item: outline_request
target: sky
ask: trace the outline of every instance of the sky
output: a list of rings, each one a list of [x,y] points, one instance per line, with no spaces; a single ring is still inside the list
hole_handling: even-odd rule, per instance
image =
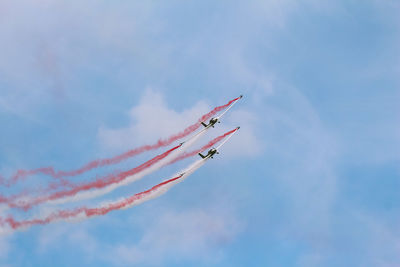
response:
[[[137,206],[80,222],[59,222],[12,233],[0,232],[0,266],[348,266],[376,266],[391,267],[400,265],[400,109],[400,52],[400,2],[395,0],[347,0],[325,1],[310,0],[188,1],[95,1],[5,0],[0,2],[0,172],[6,178],[18,169],[53,165],[60,169],[73,169],[93,159],[112,156],[143,144],[151,143],[183,129],[212,108],[243,94],[244,98],[222,118],[222,122],[201,139],[198,145],[237,126],[242,127],[212,160],[161,197]],[[112,199],[141,191],[165,179],[195,159],[190,159],[154,173],[109,195]],[[137,156],[115,167],[121,170],[129,169],[159,153],[162,149]],[[20,187],[35,187],[50,179],[39,175],[25,181]],[[104,168],[77,179],[88,179],[111,170]],[[17,189],[1,187],[0,194],[7,194]],[[0,206],[0,215],[5,216],[12,211]],[[43,210],[37,209],[29,215],[39,214]],[[22,219],[25,213],[14,213]]]

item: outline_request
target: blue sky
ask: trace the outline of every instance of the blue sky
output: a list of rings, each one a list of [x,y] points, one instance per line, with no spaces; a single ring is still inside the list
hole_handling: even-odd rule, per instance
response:
[[[240,124],[242,128],[221,151],[220,155],[161,197],[136,207],[77,223],[61,222],[46,226],[36,226],[26,231],[0,235],[0,266],[244,266],[398,266],[400,262],[400,195],[400,114],[399,109],[400,39],[399,2],[394,0],[280,1],[171,1],[160,3],[153,1],[23,1],[1,1],[0,9],[0,173],[7,176],[16,169],[53,165],[62,169],[74,168],[94,158],[115,155],[130,148],[154,141],[184,128],[209,109],[243,93],[245,97],[207,137],[211,138]],[[153,174],[139,182],[113,192],[109,197],[123,196],[142,190],[168,177],[187,163],[180,163]],[[154,155],[154,151],[122,163],[117,169],[127,169]],[[39,175],[26,182],[26,186],[34,186],[47,180]],[[99,173],[89,173],[79,179],[87,179]],[[2,216],[11,211],[0,209]],[[1,193],[11,192],[2,188]]]

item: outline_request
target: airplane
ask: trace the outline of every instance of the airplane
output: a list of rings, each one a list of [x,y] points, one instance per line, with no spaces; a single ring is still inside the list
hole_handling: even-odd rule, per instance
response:
[[[209,150],[207,154],[206,156],[205,154],[205,156],[200,153],[198,153],[200,157],[204,158],[202,159],[209,158],[213,158],[214,154],[218,154],[220,153],[216,150],[218,149],[213,148]]]
[[[215,148],[213,148],[208,151],[207,155],[204,155],[200,153],[198,153],[199,156],[204,159],[213,158],[213,157],[215,154],[219,154],[218,150]],[[231,135],[224,140],[217,148],[221,147],[235,132],[240,129],[240,127],[236,127],[236,131],[234,131]]]
[[[207,128],[211,126],[211,127],[215,127],[214,126],[217,122],[220,123],[219,118],[217,117],[215,118],[211,118],[209,122],[209,124],[205,124],[204,122],[201,122],[202,125]]]
[[[211,118],[208,124],[207,124],[203,122],[200,123],[206,128],[211,127],[209,126],[213,127],[214,127],[214,126],[217,122],[220,123],[219,118],[220,117],[214,117],[216,118]],[[242,95],[240,95],[239,98],[240,99],[244,96]]]

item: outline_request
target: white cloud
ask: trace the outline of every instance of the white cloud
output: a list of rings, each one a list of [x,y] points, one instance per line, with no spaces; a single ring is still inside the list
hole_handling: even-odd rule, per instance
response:
[[[321,244],[320,248],[315,248],[308,253],[304,253],[300,259],[299,266],[309,267],[316,266],[324,266],[331,263],[331,258],[338,258],[338,264],[346,262],[348,257],[352,260],[351,254],[356,255],[357,265],[362,266],[375,266],[390,267],[399,266],[400,258],[400,232],[398,227],[393,223],[385,222],[383,218],[367,213],[362,213],[358,210],[348,210],[348,216],[339,218],[337,221],[344,225],[349,224],[343,229],[335,229],[341,231],[341,234],[332,238],[330,244]]]
[[[270,179],[279,191],[286,204],[283,221],[279,227],[278,235],[282,238],[288,238],[294,242],[298,240],[306,240],[310,246],[317,249],[320,243],[328,242],[332,234],[333,211],[337,195],[337,189],[336,158],[340,148],[336,138],[325,127],[316,110],[304,95],[297,88],[280,86],[268,100],[266,105],[262,108],[264,115],[263,122],[265,149],[265,156],[269,161],[268,165],[273,170],[266,170]],[[312,255],[312,261],[318,261],[318,255]]]
[[[89,224],[80,222],[79,224],[63,223],[61,224],[47,225],[41,229],[38,236],[37,243],[36,252],[40,254],[49,254],[52,250],[62,248],[68,245],[72,246],[74,248],[79,248],[79,252],[83,253],[83,254],[88,260],[92,260],[94,256],[101,254],[101,251],[99,251],[99,246],[100,244],[96,237],[91,235],[88,230]],[[91,223],[91,227],[94,227],[92,221]]]
[[[149,73],[154,78],[160,68],[165,74],[171,68],[178,72],[173,66],[175,49],[192,58],[201,58],[212,69],[209,63],[211,57],[217,61],[217,75],[227,72],[222,80],[233,79],[241,84],[255,88],[251,95],[253,100],[263,99],[267,96],[283,94],[281,90],[273,90],[275,77],[268,72],[249,63],[246,54],[250,50],[248,43],[258,37],[261,28],[265,34],[265,25],[283,28],[291,14],[300,6],[306,8],[303,4],[312,4],[322,9],[331,10],[324,5],[337,5],[314,0],[299,1],[246,1],[237,9],[245,10],[246,20],[238,20],[234,9],[228,8],[221,18],[227,19],[227,23],[198,32],[191,32],[189,38],[178,44],[169,40],[159,44],[160,37],[173,36],[175,32],[167,20],[162,21],[162,7],[157,7],[152,4],[136,3],[137,7],[126,9],[123,5],[113,9],[107,2],[89,1],[85,3],[78,1],[0,1],[0,48],[3,57],[0,61],[0,77],[15,87],[3,90],[0,99],[0,108],[7,111],[31,116],[32,106],[40,106],[46,97],[46,90],[42,89],[42,84],[63,89],[63,82],[84,70],[103,71],[96,61],[97,57],[110,51],[123,55]],[[331,211],[336,195],[335,159],[338,148],[335,137],[328,133],[311,104],[293,87],[280,103],[285,107],[267,105],[262,114],[240,108],[240,102],[209,135],[240,125],[242,130],[223,147],[221,159],[238,155],[254,156],[264,151],[264,145],[269,156],[283,158],[284,170],[276,178],[277,183],[285,189],[285,197],[289,202],[289,218],[297,225],[282,225],[282,231],[293,240],[301,233],[309,240],[318,235],[330,234],[330,225],[333,220]],[[128,148],[151,142],[185,127],[211,108],[208,102],[200,101],[190,108],[178,112],[167,105],[161,94],[148,89],[141,102],[129,112],[130,122],[126,127],[115,129],[104,127],[98,130],[99,142],[107,149],[124,151]],[[169,227],[165,227],[154,221],[152,223],[164,240],[178,242],[178,251],[185,251],[186,246],[205,248],[214,242],[211,234],[203,229],[202,236],[196,234],[199,219],[213,222],[212,218],[200,210],[185,214],[170,212],[160,217]],[[167,255],[169,248],[147,229],[142,239],[138,244],[121,245],[114,251],[128,262],[143,262],[147,248],[153,245],[157,248],[156,262]],[[188,236],[194,230],[192,241],[176,240],[167,233],[176,221],[174,216],[189,221]],[[234,232],[225,221],[216,215],[217,221],[211,228],[222,232],[221,236],[228,236]],[[385,238],[377,243],[386,248],[385,242],[398,246],[384,230],[384,226],[378,226],[374,232],[382,234]],[[48,236],[42,236],[39,242],[43,249],[55,243],[50,232]],[[78,232],[70,237],[77,241],[93,237]],[[319,254],[308,255],[308,262],[318,263],[322,258]],[[0,253],[9,249],[8,242],[0,237]],[[257,134],[260,123],[265,130],[262,140]],[[211,43],[212,49],[206,45],[213,38],[218,39]],[[62,234],[53,231],[55,237],[62,238]],[[394,4],[395,0],[389,0],[385,2]],[[232,28],[226,26],[234,23]],[[384,265],[382,261],[376,265]]]
[[[174,67],[177,54],[181,56],[180,60],[208,62],[210,57],[218,61],[219,75],[229,70],[230,77],[248,86],[269,88],[269,79],[259,75],[255,78],[254,70],[248,66],[244,67],[237,62],[237,53],[242,54],[248,40],[252,40],[267,25],[272,27],[283,26],[293,10],[299,5],[287,0],[251,1],[244,3],[227,3],[225,8],[213,10],[217,13],[224,13],[227,20],[214,19],[222,16],[214,16],[213,21],[218,27],[212,27],[205,21],[201,24],[199,31],[190,31],[190,37],[177,40],[173,36],[181,34],[180,29],[168,18],[171,3],[157,5],[150,1],[143,2],[139,1],[111,5],[106,1],[40,1],[25,0],[21,1],[1,1],[0,6],[0,75],[7,86],[2,86],[4,91],[0,100],[0,108],[24,116],[33,116],[32,111],[40,107],[46,100],[51,101],[53,97],[59,98],[71,96],[78,101],[82,88],[74,89],[71,84],[77,85],[82,73],[101,73],[117,80],[123,77],[110,73],[109,59],[116,60],[123,58],[124,66],[120,73],[142,72],[150,73],[153,80],[158,76],[181,75],[181,70]],[[239,22],[236,16],[239,11],[248,18]],[[185,20],[185,13],[175,15],[180,19]],[[203,47],[203,43],[209,43],[212,47]],[[178,5],[178,1],[171,4]]]
[[[0,259],[7,257],[10,247],[8,240],[2,236],[1,237],[1,232],[0,234]]]
[[[130,119],[130,123],[127,127],[116,129],[111,129],[104,127],[99,129],[98,137],[100,142],[105,148],[122,151],[132,147],[147,144],[153,144],[160,138],[164,138],[170,135],[181,131],[188,126],[196,122],[204,114],[210,111],[212,107],[203,101],[198,102],[188,109],[178,112],[168,107],[163,98],[162,94],[147,88],[139,104],[131,109],[129,113]],[[258,116],[249,111],[240,108],[240,100],[222,119],[221,123],[208,133],[208,139],[233,129],[238,126],[241,126],[240,132],[229,141],[223,149],[226,155],[249,156],[257,155],[261,150],[262,143],[257,137],[255,133],[258,120]],[[199,145],[207,141],[203,140]]]
[[[80,1],[38,1],[25,0],[21,1],[1,1],[0,6],[0,72],[2,92],[0,100],[0,110],[34,120],[35,112],[48,102],[69,97],[78,102],[82,95],[82,87],[78,89],[71,87],[71,83],[79,84],[82,73],[99,73],[109,66],[98,64],[98,61],[107,61],[107,56],[111,53],[128,55],[136,61],[143,60],[143,55],[149,55],[147,49],[151,50],[152,45],[147,43],[150,35],[158,30],[157,17],[151,14],[153,9],[151,2],[131,2],[127,4],[111,5],[103,1],[89,1],[84,3]]]
[[[7,258],[9,252],[11,248],[9,239],[10,237],[11,232],[8,228],[4,228],[0,226],[0,260]],[[0,205],[0,218],[4,218],[4,217],[6,214],[7,208],[4,208],[4,206]],[[1,261],[0,263],[1,265]]]
[[[245,226],[243,221],[237,217],[232,207],[220,207],[215,206],[186,211],[179,211],[165,207],[161,210],[147,209],[144,214],[133,214],[131,219],[124,221],[113,221],[112,217],[105,218],[107,227],[116,228],[121,228],[129,234],[130,238],[123,241],[100,238],[88,231],[94,228],[93,222],[74,224],[61,224],[49,225],[40,230],[36,253],[43,254],[48,254],[55,250],[71,246],[85,256],[87,262],[106,262],[115,266],[148,265],[158,265],[170,261],[199,260],[203,262],[218,262],[224,255],[224,247],[233,242]]]
[[[385,267],[394,266],[398,266],[400,262],[400,232],[398,227],[395,223],[393,228],[393,223],[385,223],[381,218],[373,216],[370,214],[365,214],[355,213],[357,218],[362,226],[366,228],[367,237],[366,254],[366,261],[370,262],[374,266],[381,266]]]
[[[206,262],[217,262],[222,255],[219,248],[231,243],[242,228],[242,224],[233,214],[224,212],[211,214],[202,210],[192,210],[187,212],[165,211],[144,223],[146,224],[143,235],[139,242],[135,244],[127,244],[119,245],[112,249],[110,260],[116,264],[122,266],[135,264],[158,265],[169,260],[200,260]]]
[[[100,128],[99,133],[99,137],[101,144],[107,148],[114,149],[125,149],[129,147],[147,144],[152,142],[154,143],[160,138],[168,136],[181,130],[185,127],[197,121],[199,116],[209,111],[209,107],[203,102],[199,102],[191,108],[181,112],[177,112],[169,108],[165,102],[161,93],[156,92],[150,89],[146,89],[140,103],[129,111],[130,125],[124,128],[116,129]]]

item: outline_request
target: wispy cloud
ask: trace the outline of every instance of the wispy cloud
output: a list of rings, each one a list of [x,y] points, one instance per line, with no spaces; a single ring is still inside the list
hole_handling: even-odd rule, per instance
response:
[[[150,228],[147,221],[143,235],[138,243],[134,244],[122,244],[115,247],[112,251],[110,259],[116,265],[144,264],[157,265],[170,260],[200,260],[204,262],[215,262],[222,256],[218,248],[227,244],[233,241],[240,230],[242,226],[239,220],[234,214],[223,212],[219,213],[211,213],[200,210],[192,210],[185,212],[169,211],[163,212],[155,217],[150,223]]]
[[[120,241],[109,242],[93,234],[87,223],[82,225],[54,225],[46,229],[41,230],[38,239],[37,253],[46,255],[64,247],[72,246],[79,249],[88,261],[95,259],[99,262],[120,266],[133,265],[158,265],[166,263],[185,260],[194,261],[200,261],[205,263],[218,262],[224,257],[224,247],[235,241],[245,225],[232,208],[216,207],[206,207],[206,209],[198,209],[183,211],[167,208],[162,210],[150,209],[145,213],[132,215],[132,219],[127,220],[123,224],[110,221],[106,223],[115,227],[121,227],[125,231],[135,233],[140,238],[134,238],[130,241],[123,237]]]
[[[343,262],[365,263],[369,261],[378,266],[389,266],[398,264],[398,231],[388,224],[388,219],[375,216],[367,207],[365,214],[348,223],[344,229],[337,229],[340,218],[349,216],[336,210],[338,201],[346,202],[350,196],[343,195],[342,170],[398,161],[399,128],[395,94],[389,93],[382,98],[387,81],[398,85],[399,61],[397,49],[400,39],[394,25],[399,25],[398,15],[400,6],[396,0],[354,2],[306,0],[301,1],[253,0],[239,3],[204,1],[198,3],[173,1],[163,4],[148,1],[111,4],[107,1],[0,1],[0,107],[2,114],[14,114],[32,120],[44,120],[45,116],[38,111],[56,99],[69,99],[81,107],[92,121],[102,111],[108,116],[100,130],[98,121],[94,128],[98,135],[98,143],[109,153],[155,140],[185,126],[223,99],[244,90],[246,104],[239,105],[209,134],[241,125],[240,133],[225,146],[219,162],[229,157],[251,159],[244,165],[246,181],[237,179],[225,193],[232,196],[236,187],[240,188],[240,197],[248,196],[249,207],[240,212],[250,212],[264,223],[263,228],[294,246],[306,246],[297,264],[307,266],[320,266],[341,254],[341,247],[334,244],[346,241],[346,229],[355,230],[366,225],[367,241],[360,234],[344,256]],[[198,219],[211,223],[214,216],[217,224],[211,227],[234,241],[236,228],[222,215],[198,209],[186,213],[170,210],[156,218],[168,225],[161,225],[150,216],[145,217],[161,236],[160,240],[146,227],[136,233],[140,241],[120,242],[112,249],[87,233],[76,233],[76,245],[87,237],[95,251],[105,248],[110,249],[127,263],[145,263],[146,250],[151,246],[158,248],[153,264],[168,259],[168,253],[179,254],[186,252],[185,247],[193,248],[187,253],[197,260],[216,244],[213,234],[203,230],[193,237],[193,244],[171,226],[178,223],[189,236],[194,228],[201,228]],[[192,97],[183,110],[166,101],[163,96],[171,95],[185,99]],[[50,249],[63,235],[55,233],[55,241],[43,241],[43,250]],[[7,238],[0,242],[0,252],[12,250]],[[353,58],[353,52],[372,60],[362,64]],[[267,193],[272,185],[280,200],[269,199]],[[163,240],[179,243],[176,250],[166,247]],[[142,98],[135,107],[126,100],[138,96]],[[375,88],[367,87],[369,75],[375,77]],[[280,213],[269,209],[270,202],[279,206]],[[333,60],[321,63],[312,54]],[[123,110],[127,111],[128,123],[120,118]],[[305,84],[302,74],[308,79],[321,84]],[[369,50],[376,42],[385,44],[375,50]],[[336,44],[343,46],[350,56],[345,56]],[[223,181],[215,180],[215,186],[226,186]],[[349,213],[354,214],[359,209],[349,206]],[[350,78],[344,79],[344,72],[338,69],[346,69]],[[174,217],[188,222],[188,226],[182,225]],[[310,50],[308,55],[304,55],[301,45]],[[360,116],[350,117],[359,107]],[[352,69],[344,68],[354,63],[359,67]],[[10,143],[16,142],[10,129]],[[260,236],[258,240],[269,240],[270,236]],[[34,136],[26,142],[33,143],[38,139]],[[365,34],[367,42],[358,42]],[[71,104],[67,110],[75,110],[76,106]],[[284,251],[285,256],[293,256],[290,251]],[[363,97],[375,89],[370,98]],[[379,60],[368,56],[378,54]],[[202,248],[198,255],[192,250]],[[357,248],[365,254],[356,255]],[[242,170],[234,166],[233,173]],[[147,86],[157,89],[141,90]],[[12,152],[3,157],[12,158]],[[275,219],[280,225],[271,225]],[[260,204],[254,212],[254,204]]]
[[[3,260],[6,260],[8,257],[9,253],[11,249],[10,234],[10,232],[5,229],[1,228],[0,229],[0,267],[2,263],[3,265]],[[5,209],[4,211],[0,205],[0,217],[3,217],[5,213]]]
[[[213,108],[202,99],[195,104],[187,103],[190,108],[179,112],[168,106],[162,94],[151,89],[146,89],[139,104],[131,109],[129,113],[130,122],[128,126],[122,128],[112,129],[105,127],[100,128],[98,135],[100,144],[106,148],[112,150],[121,150],[127,147],[134,147],[140,144],[152,142],[166,136],[168,136],[186,127],[190,124],[196,122],[201,115],[206,113]],[[262,149],[262,142],[255,134],[257,124],[259,120],[258,115],[244,109],[240,107],[241,103],[240,100],[233,109],[222,118],[222,123],[217,125],[218,133],[230,130],[241,125],[240,136],[231,140],[224,148],[228,155],[247,156],[251,156],[258,155]],[[216,134],[211,132],[209,136]]]

